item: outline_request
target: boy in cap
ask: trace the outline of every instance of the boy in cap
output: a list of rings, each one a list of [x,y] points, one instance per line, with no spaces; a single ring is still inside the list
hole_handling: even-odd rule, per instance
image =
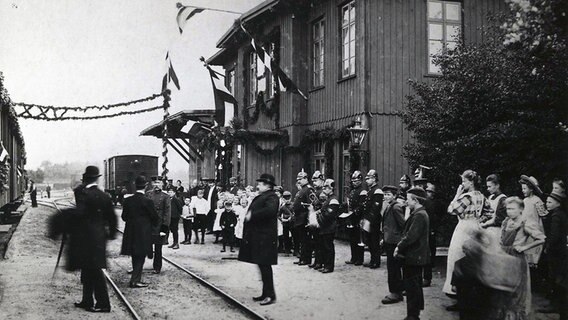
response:
[[[235,228],[237,221],[237,217],[235,212],[232,208],[232,200],[224,200],[224,210],[221,214],[220,220],[220,224],[222,229],[223,243],[223,248],[220,252],[226,252],[227,243],[230,247],[230,251],[234,253],[234,236]]]
[[[288,191],[284,191],[282,195],[280,207],[279,212],[279,220],[281,221],[283,229],[283,233],[279,240],[279,252],[283,252],[286,254],[291,254],[291,242],[290,235],[292,219],[292,211],[291,204],[292,194]]]

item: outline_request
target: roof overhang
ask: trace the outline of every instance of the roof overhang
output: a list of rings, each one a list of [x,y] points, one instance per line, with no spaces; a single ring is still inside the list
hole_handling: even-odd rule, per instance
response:
[[[215,110],[205,109],[207,110],[184,110],[170,116],[165,120],[167,124],[169,138],[197,138],[208,133],[213,125],[215,116]],[[163,130],[164,120],[163,120],[141,131],[140,136],[153,136],[159,138],[163,138]],[[190,121],[194,122],[188,133],[181,131]]]

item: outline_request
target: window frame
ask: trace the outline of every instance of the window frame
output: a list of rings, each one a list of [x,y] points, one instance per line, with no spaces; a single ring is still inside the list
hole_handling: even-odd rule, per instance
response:
[[[353,0],[342,3],[339,7],[339,22],[338,20],[339,29],[339,81],[350,78],[356,76],[357,62],[357,11],[356,0]],[[348,23],[344,24],[343,16],[344,10],[347,6],[348,10],[353,9],[354,15],[355,16],[352,20],[351,13],[349,13],[349,18]],[[346,59],[344,55],[344,49],[346,44],[344,42],[344,32],[346,29],[349,36],[347,44],[349,55]],[[345,74],[344,64],[346,60],[348,63],[348,70]],[[353,36],[351,39],[351,30],[353,30]],[[351,45],[353,42],[353,50],[351,50]],[[353,65],[351,68],[351,60],[353,60]]]
[[[311,88],[314,89],[321,88],[325,86],[325,52],[326,54],[325,46],[326,26],[327,24],[324,16],[320,16],[311,22],[311,68],[310,72],[311,78]],[[320,68],[316,69],[316,44],[319,44],[320,52],[319,56]],[[316,34],[315,29],[316,26],[320,26],[319,27],[318,31],[322,30],[321,33],[321,37],[316,38]],[[316,79],[318,81],[316,84]],[[318,70],[319,72],[315,71]]]
[[[247,65],[248,73],[248,91],[249,105],[252,106],[256,103],[256,100],[258,96],[257,69],[258,68],[257,63],[257,55],[255,51],[251,49],[248,54],[248,67]]]
[[[325,171],[326,161],[325,154],[326,142],[324,141],[315,141],[312,146],[313,163],[313,167],[314,173],[317,169],[318,170],[325,176],[325,175],[326,169]]]
[[[447,51],[447,42],[452,42],[457,44],[462,43],[464,31],[463,2],[459,0],[427,0],[426,3],[426,74],[429,76],[440,76],[442,75],[441,71],[431,70],[430,65],[430,58],[437,54],[430,54],[430,42],[433,41],[441,42],[442,46],[442,52]],[[455,4],[459,5],[459,11],[458,16],[459,20],[447,20],[446,7],[447,4]],[[430,3],[440,3],[442,6],[442,18],[430,18]],[[430,28],[431,24],[438,24],[442,26],[442,40],[431,39],[430,32]],[[459,26],[459,39],[455,40],[448,40],[447,35],[447,25],[454,26]]]

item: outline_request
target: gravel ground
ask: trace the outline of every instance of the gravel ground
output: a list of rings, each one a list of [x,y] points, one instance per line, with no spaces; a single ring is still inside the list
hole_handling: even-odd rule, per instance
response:
[[[209,234],[204,245],[181,245],[181,249],[175,250],[164,247],[164,255],[208,280],[269,319],[403,319],[406,313],[405,303],[386,306],[379,303],[387,292],[385,258],[381,268],[373,270],[343,264],[349,254],[348,245],[336,240],[336,269],[334,273],[322,274],[305,267],[299,267],[293,264],[296,258],[280,256],[278,265],[273,268],[278,302],[270,306],[261,306],[250,299],[261,292],[261,281],[256,266],[235,260],[237,253],[220,253],[221,245],[212,245],[213,237]],[[80,298],[81,290],[78,273],[59,271],[54,282],[50,281],[59,246],[58,242],[47,239],[44,235],[47,215],[53,211],[40,206],[39,208],[30,208],[24,216],[9,245],[6,260],[0,262],[0,319],[129,319],[128,314],[110,287],[113,310],[111,314],[91,314],[74,308],[72,303]],[[163,273],[157,276],[151,273],[151,261],[146,262],[143,280],[150,283],[150,287],[145,289],[125,289],[128,281],[126,271],[130,265],[129,257],[118,256],[121,237],[109,243],[109,273],[144,318],[175,319],[239,319],[244,317],[237,314],[224,301],[192,279],[164,262]],[[432,287],[424,289],[426,306],[421,319],[458,319],[458,314],[445,311],[444,307],[453,302],[441,293],[443,269],[436,268]],[[534,319],[558,319],[554,316],[538,314]]]

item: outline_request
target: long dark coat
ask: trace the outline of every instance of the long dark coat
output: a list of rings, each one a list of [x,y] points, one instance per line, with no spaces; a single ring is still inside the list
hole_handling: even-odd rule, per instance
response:
[[[159,220],[159,216],[155,209],[153,201],[148,198],[143,194],[136,192],[133,196],[126,198],[123,205],[122,220],[126,222],[122,241],[121,254],[133,256],[146,256],[151,257],[153,248],[152,227],[158,224]]]
[[[106,242],[107,238],[114,239],[116,231],[117,221],[111,198],[95,185],[89,188],[82,186],[78,187],[74,191],[77,209],[73,218],[73,230],[71,230],[68,251],[68,260],[67,267],[69,270],[106,268]]]
[[[244,222],[243,240],[239,251],[238,260],[261,265],[276,265],[278,254],[277,241],[278,237],[277,226],[277,219],[279,207],[279,199],[275,192],[271,190],[260,194],[252,200],[248,210],[251,215],[250,220]]]
[[[159,217],[158,224],[153,225],[152,230],[152,234],[154,237],[154,241],[157,243],[161,242],[160,235],[159,237],[160,232],[168,232],[171,219],[171,200],[169,196],[165,193],[161,191],[156,191],[152,190],[146,193],[146,195],[153,203],[156,211]]]
[[[429,232],[429,218],[424,207],[422,207],[412,212],[405,224],[402,239],[398,244],[399,254],[404,255],[404,264],[411,266],[420,266],[430,264]]]
[[[567,241],[568,217],[564,211],[560,208],[552,210],[549,214],[550,216],[550,225],[549,232],[546,239],[545,248],[546,254],[550,257],[549,262],[549,276],[554,283],[563,286],[564,288],[568,288],[568,256]]]

